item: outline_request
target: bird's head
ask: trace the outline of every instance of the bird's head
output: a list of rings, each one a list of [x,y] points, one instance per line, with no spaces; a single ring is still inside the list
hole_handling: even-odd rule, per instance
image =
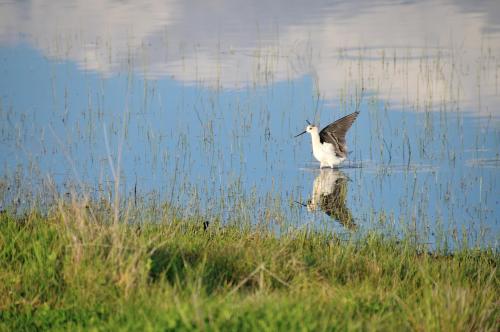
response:
[[[309,132],[317,131],[318,129],[318,127],[314,125],[310,124],[306,127],[305,131],[311,133]]]
[[[296,137],[300,136],[306,133],[306,132],[310,133],[316,131],[316,132],[318,131],[318,127],[312,124],[308,121],[306,119],[306,121],[308,124],[305,129],[305,131],[304,131],[299,134],[294,137]]]

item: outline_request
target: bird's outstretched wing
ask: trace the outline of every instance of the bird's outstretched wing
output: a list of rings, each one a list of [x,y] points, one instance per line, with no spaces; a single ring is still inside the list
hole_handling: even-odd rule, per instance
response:
[[[347,153],[347,148],[345,138],[346,133],[356,119],[360,111],[356,111],[330,124],[321,130],[319,134],[321,143],[329,143],[333,145],[338,156],[342,157],[346,157]]]

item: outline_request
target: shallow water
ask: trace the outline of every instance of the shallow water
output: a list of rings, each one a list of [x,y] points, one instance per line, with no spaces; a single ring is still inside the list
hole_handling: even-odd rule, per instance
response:
[[[53,181],[61,194],[73,188],[97,195],[112,195],[117,173],[121,197],[145,197],[152,201],[166,201],[185,208],[185,214],[202,214],[228,222],[265,222],[278,229],[284,225],[327,227],[335,232],[350,234],[370,229],[416,235],[418,242],[435,244],[449,242],[496,247],[499,239],[500,155],[500,7],[495,0],[472,5],[462,1],[394,2],[317,2],[311,3],[225,1],[210,5],[204,2],[150,0],[125,3],[118,1],[7,1],[0,4],[0,170],[3,177],[0,204],[5,207],[29,205],[30,193],[40,191],[44,182]],[[310,139],[305,135],[293,140],[309,120],[323,126],[355,110],[359,106],[361,113],[347,137],[351,155],[339,170],[320,170],[312,155]]]

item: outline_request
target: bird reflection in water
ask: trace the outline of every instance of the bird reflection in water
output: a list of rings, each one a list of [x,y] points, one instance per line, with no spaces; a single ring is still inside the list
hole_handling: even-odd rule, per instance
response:
[[[348,177],[342,171],[335,169],[321,169],[313,184],[312,198],[303,206],[307,206],[308,211],[313,212],[320,209],[329,216],[337,221],[345,227],[351,230],[357,229],[357,225],[354,223],[354,219],[350,210],[346,205]]]

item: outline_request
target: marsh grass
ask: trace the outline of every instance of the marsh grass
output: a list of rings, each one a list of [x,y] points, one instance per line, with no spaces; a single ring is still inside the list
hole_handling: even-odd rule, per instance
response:
[[[22,216],[14,216],[6,211],[0,217],[0,330],[177,330],[269,330],[416,330],[429,331],[498,330],[498,253],[493,250],[464,249],[449,253],[444,250],[431,253],[407,240],[399,240],[370,233],[360,240],[345,241],[330,233],[300,229],[290,230],[279,235],[267,226],[220,225],[215,220],[204,230],[202,217],[179,218],[165,210],[158,222],[136,223],[125,220],[125,213],[120,212],[120,221],[115,223],[112,204],[72,201],[58,203],[50,212],[43,215],[34,210]]]

